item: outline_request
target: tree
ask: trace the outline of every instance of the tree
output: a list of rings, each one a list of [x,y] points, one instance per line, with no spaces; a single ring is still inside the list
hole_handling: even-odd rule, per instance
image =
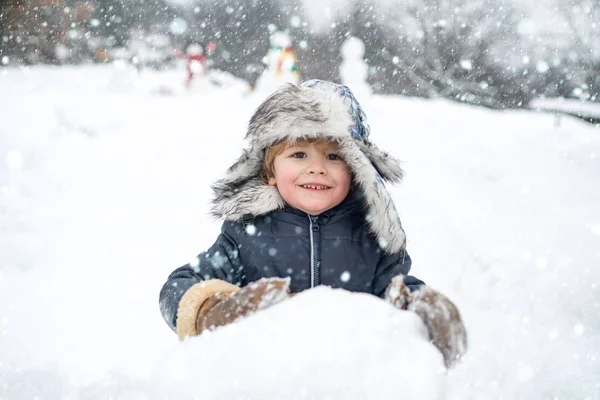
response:
[[[572,45],[569,50],[572,54],[569,61],[569,66],[572,75],[582,76],[583,78],[576,92],[565,94],[585,99],[594,99],[600,102],[600,80],[598,76],[600,72],[600,49],[598,45],[600,41],[600,2],[593,0],[560,0],[557,8],[561,14],[569,31]]]
[[[12,57],[15,62],[22,62],[27,64],[44,63],[55,63],[59,62],[56,52],[56,45],[65,39],[69,26],[68,18],[63,11],[64,7],[64,0],[8,0],[0,7],[0,36],[7,39],[2,39],[2,53]]]

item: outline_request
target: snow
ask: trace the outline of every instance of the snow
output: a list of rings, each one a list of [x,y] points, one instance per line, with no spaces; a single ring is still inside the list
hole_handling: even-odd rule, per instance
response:
[[[535,99],[530,102],[530,108],[537,110],[541,110],[563,112],[585,117],[600,119],[600,105],[599,103],[570,99],[560,98],[556,99],[538,98],[540,99]]]
[[[318,288],[313,291],[304,293],[242,321],[202,336],[189,339],[165,357],[154,374],[158,395],[179,399],[205,398],[292,399],[315,398],[366,398],[381,399],[393,397],[402,386],[405,398],[443,399],[446,378],[441,355],[436,348],[425,340],[427,331],[420,319],[413,313],[401,312],[372,296],[325,288]],[[198,384],[198,377],[211,384]],[[249,339],[248,332],[256,333]]]
[[[277,361],[297,359],[295,364],[278,365],[282,382],[271,376],[260,376],[275,385],[296,384],[294,371],[306,378],[305,395],[321,389],[333,398],[352,398],[343,386],[332,392],[333,381],[352,382],[359,391],[368,380],[381,383],[382,394],[395,379],[397,396],[414,389],[433,390],[437,372],[423,368],[420,358],[432,361],[431,347],[401,330],[417,321],[368,296],[321,289],[305,293],[221,332],[179,343],[160,316],[157,294],[169,273],[212,244],[221,227],[208,216],[209,186],[240,156],[247,119],[267,93],[245,94],[235,84],[188,93],[182,89],[185,72],[137,76],[129,87],[115,85],[115,68],[105,67],[1,69],[0,78],[2,121],[0,133],[0,398],[151,399],[181,390],[183,395],[203,396],[201,390],[222,390],[193,372],[210,374],[207,364],[193,362],[197,353],[216,363],[215,371],[238,377],[240,394],[245,383],[260,391],[266,389],[250,379]],[[461,311],[469,333],[470,347],[465,360],[447,374],[447,399],[593,399],[599,397],[600,285],[600,130],[585,122],[566,118],[556,127],[553,116],[520,110],[500,112],[442,101],[373,96],[367,111],[375,143],[405,161],[406,178],[400,187],[390,188],[406,230],[414,274],[455,301]],[[301,358],[310,344],[331,345],[340,367],[308,370],[309,363],[328,353]],[[373,353],[363,353],[363,365],[343,365],[362,356],[354,351],[370,341]],[[397,369],[383,366],[410,347],[418,355],[398,360]],[[401,372],[411,368],[422,381],[406,385]],[[334,322],[324,319],[332,306],[341,309]],[[397,334],[407,340],[400,345],[394,336],[394,317],[399,319]],[[184,384],[186,374],[195,378],[194,386]],[[159,84],[173,90],[155,90]],[[318,341],[305,337],[311,331]]]

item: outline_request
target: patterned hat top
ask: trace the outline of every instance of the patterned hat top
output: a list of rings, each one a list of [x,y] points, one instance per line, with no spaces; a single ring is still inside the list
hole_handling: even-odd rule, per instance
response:
[[[370,133],[370,126],[369,126],[366,114],[357,100],[347,86],[338,84],[332,82],[313,79],[304,82],[299,86],[313,88],[319,86],[328,86],[336,91],[340,96],[348,108],[348,111],[353,121],[353,125],[351,127],[351,133],[354,138],[366,141],[368,140]]]

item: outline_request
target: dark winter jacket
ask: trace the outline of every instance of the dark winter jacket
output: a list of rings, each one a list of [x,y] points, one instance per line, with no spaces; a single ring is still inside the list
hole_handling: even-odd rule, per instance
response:
[[[311,216],[294,208],[288,207],[239,222],[225,221],[220,234],[215,243],[205,252],[201,253],[193,263],[182,266],[171,274],[160,292],[160,306],[163,317],[174,331],[179,303],[186,290],[202,280],[219,279],[241,286],[265,277],[291,277],[291,292],[296,293],[318,285],[324,285],[356,292],[364,292],[383,297],[387,286],[393,277],[399,274],[405,275],[405,283],[414,291],[424,282],[408,275],[412,261],[405,250],[387,255],[380,247],[375,237],[369,230],[359,195],[351,195],[342,203],[318,216]]]

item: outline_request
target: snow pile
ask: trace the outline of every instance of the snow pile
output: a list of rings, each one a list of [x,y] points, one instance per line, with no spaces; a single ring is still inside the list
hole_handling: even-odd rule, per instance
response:
[[[207,399],[301,399],[305,398],[334,399],[381,399],[398,398],[428,400],[445,398],[445,370],[441,353],[428,341],[426,328],[415,313],[398,310],[374,296],[321,287],[300,294],[286,301],[238,322],[187,340],[178,346],[160,364],[154,375],[159,398],[186,399],[198,398]]]

